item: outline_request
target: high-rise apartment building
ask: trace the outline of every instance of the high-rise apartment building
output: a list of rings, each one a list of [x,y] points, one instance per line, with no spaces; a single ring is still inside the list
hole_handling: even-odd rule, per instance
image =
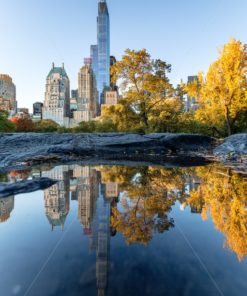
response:
[[[78,95],[78,89],[74,89],[76,90],[71,90],[71,98],[73,99],[77,99]]]
[[[0,110],[3,110],[8,111],[9,114],[12,115],[16,114],[17,110],[16,93],[16,89],[15,85],[12,80],[12,79],[9,75],[1,74],[0,75]]]
[[[110,86],[111,90],[119,92],[118,91],[118,87],[115,82],[114,80],[113,82],[113,75],[110,75]],[[114,56],[110,56],[110,67],[111,67],[116,64],[117,61],[115,57]]]
[[[92,63],[92,68],[95,75],[96,81],[98,80],[98,45],[91,45],[90,50],[90,56]]]
[[[58,123],[59,125],[67,127],[69,125],[70,107],[70,81],[65,70],[64,65],[61,67],[57,67],[53,64],[52,68],[50,72],[47,77],[46,84],[46,88],[44,105],[43,110],[43,119],[49,119],[54,121]]]
[[[195,111],[198,107],[198,103],[196,99],[196,98],[188,96],[187,95],[187,99],[185,103],[185,108],[186,112],[191,111]],[[192,82],[198,81],[198,76],[188,76],[188,83],[187,81],[188,85],[190,83],[194,83]]]
[[[107,5],[106,0],[100,0],[98,7],[97,30],[97,34],[98,56],[98,74],[96,75],[97,79],[97,84],[101,102],[102,100],[104,89],[110,86],[110,21],[108,9]]]
[[[35,102],[33,105],[33,118],[36,119],[42,119],[42,113],[43,103],[41,102]]]
[[[91,63],[91,59],[85,59],[84,61],[84,65],[80,70],[78,74],[78,90],[77,107],[77,111],[74,112],[74,118],[77,122],[86,121],[86,122],[91,120],[96,117],[97,113],[98,103],[98,95],[95,75],[94,74]]]

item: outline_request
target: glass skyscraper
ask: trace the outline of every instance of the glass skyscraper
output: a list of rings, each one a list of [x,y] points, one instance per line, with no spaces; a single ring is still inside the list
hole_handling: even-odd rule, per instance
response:
[[[91,58],[92,68],[97,82],[98,80],[98,45],[91,45],[90,52],[90,56]]]
[[[102,101],[102,99],[104,88],[110,86],[110,21],[108,9],[107,5],[106,0],[100,0],[98,7],[97,30],[97,40],[98,44],[97,48],[98,52],[98,70],[97,68],[98,73],[96,74],[98,91],[100,95],[100,104]]]

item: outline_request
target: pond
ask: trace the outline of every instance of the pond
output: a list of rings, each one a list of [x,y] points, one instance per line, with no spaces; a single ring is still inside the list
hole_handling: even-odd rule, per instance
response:
[[[59,181],[46,190],[0,198],[0,295],[46,296],[109,295],[161,295],[240,296],[247,295],[247,197],[246,176],[238,174],[218,164],[188,168],[181,167],[121,166],[87,166],[78,164],[53,167],[34,168],[26,171],[12,171],[8,175],[0,176],[2,182],[17,182],[22,180],[46,177]]]

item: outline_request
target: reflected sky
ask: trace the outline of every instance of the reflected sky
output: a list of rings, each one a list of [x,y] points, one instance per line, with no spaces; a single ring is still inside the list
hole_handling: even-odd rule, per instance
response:
[[[8,175],[0,176],[2,182],[16,182],[27,179],[46,177],[57,180],[58,183],[45,190],[0,199],[0,273],[0,295],[164,295],[244,295],[247,288],[246,280],[247,264],[247,219],[246,178],[220,165],[213,164],[205,167],[185,168],[103,166],[85,166],[75,165],[10,172]]]

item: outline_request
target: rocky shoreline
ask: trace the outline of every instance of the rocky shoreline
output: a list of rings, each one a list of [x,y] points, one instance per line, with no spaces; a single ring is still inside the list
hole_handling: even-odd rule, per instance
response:
[[[25,168],[39,165],[69,163],[78,161],[86,163],[106,163],[110,162],[119,163],[129,162],[162,165],[170,164],[176,166],[191,166],[209,163],[212,161],[219,161],[227,165],[233,166],[242,171],[247,171],[247,134],[240,134],[228,137],[221,145],[216,139],[201,135],[181,134],[155,134],[143,135],[131,133],[68,134],[52,133],[2,133],[0,136],[0,172],[4,172],[15,169],[25,169]]]

